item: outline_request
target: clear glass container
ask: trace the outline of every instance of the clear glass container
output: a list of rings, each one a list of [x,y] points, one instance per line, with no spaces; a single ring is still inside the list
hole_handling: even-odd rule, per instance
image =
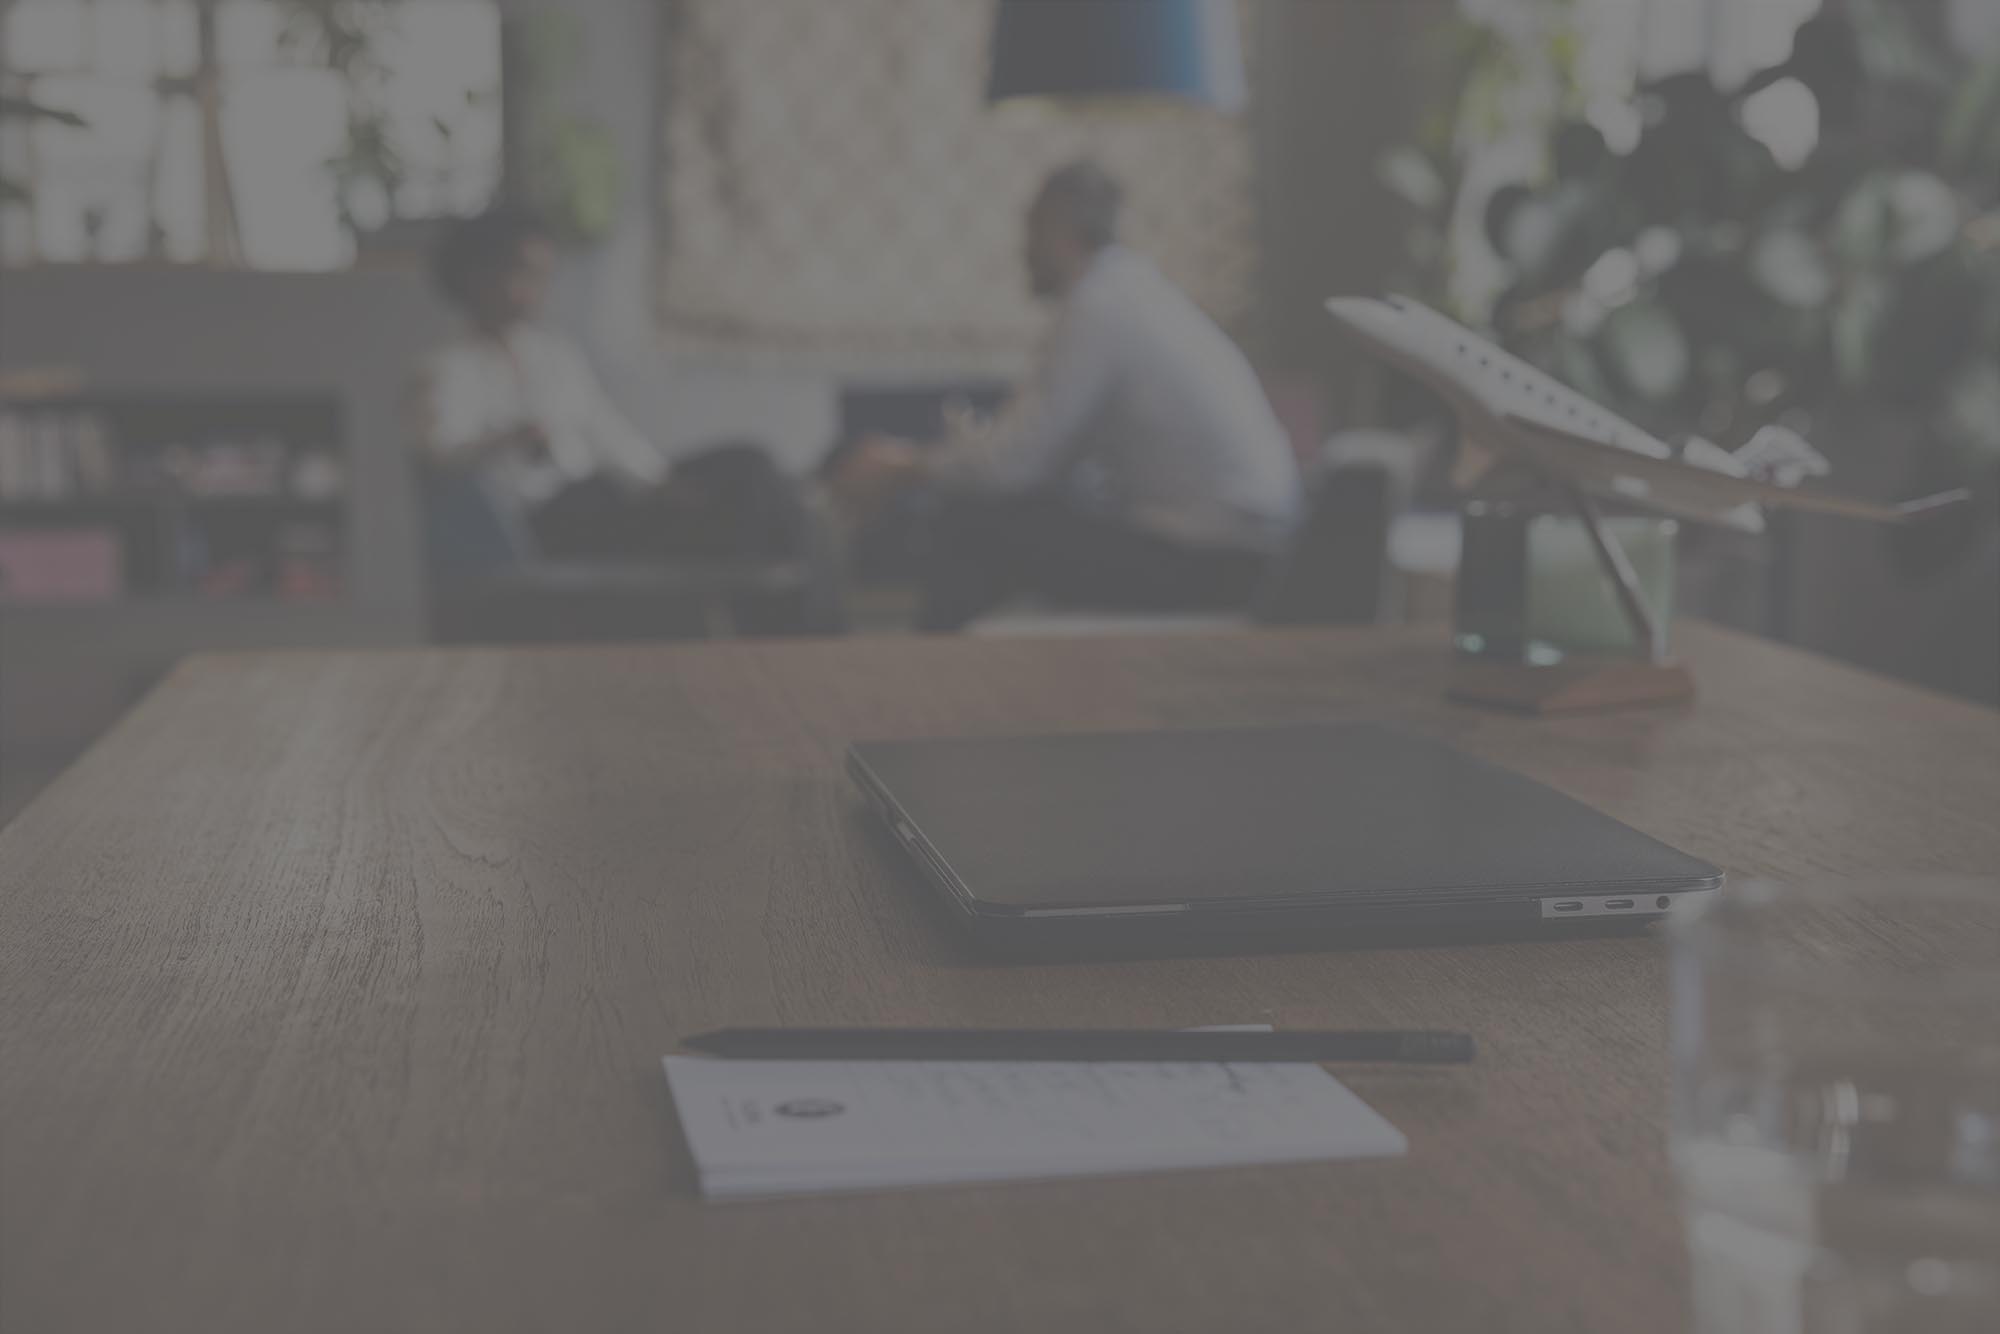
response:
[[[1914,879],[1860,883],[1731,886],[1675,923],[1673,943],[1674,1162],[1680,1180],[1700,1334],[1984,1334],[2000,1332],[2000,882]]]
[[[1603,568],[1580,519],[1543,501],[1477,497],[1463,506],[1463,542],[1455,605],[1455,645],[1468,656],[1551,665],[1574,653],[1633,653],[1641,648],[1607,572]],[[1677,522],[1667,518],[1618,515],[1602,521],[1606,536],[1621,547],[1637,576],[1642,600],[1657,624],[1668,625],[1674,605]]]

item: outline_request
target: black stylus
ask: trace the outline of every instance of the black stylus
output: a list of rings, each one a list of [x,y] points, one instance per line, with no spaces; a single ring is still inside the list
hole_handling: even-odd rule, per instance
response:
[[[813,1060],[1256,1062],[1324,1063],[1329,1062],[1464,1063],[1474,1059],[1475,1043],[1469,1034],[1434,1031],[1273,1032],[1087,1029],[1037,1030],[911,1028],[733,1028],[688,1037],[682,1045],[699,1053],[734,1058]]]

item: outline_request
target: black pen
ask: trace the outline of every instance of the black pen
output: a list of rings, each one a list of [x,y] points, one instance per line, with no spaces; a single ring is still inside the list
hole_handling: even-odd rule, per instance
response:
[[[1083,1029],[1035,1030],[918,1028],[732,1028],[687,1038],[682,1045],[696,1052],[731,1058],[811,1060],[862,1060],[1320,1063],[1349,1062],[1452,1064],[1472,1061],[1476,1045],[1469,1034],[1437,1031],[1222,1031]]]

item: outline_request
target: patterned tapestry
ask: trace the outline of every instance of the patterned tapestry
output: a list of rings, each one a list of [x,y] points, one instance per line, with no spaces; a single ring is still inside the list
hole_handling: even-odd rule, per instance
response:
[[[1126,237],[1228,327],[1249,311],[1257,274],[1249,116],[1154,104],[1084,111],[1042,104],[987,106],[983,98],[992,15],[990,0],[670,0],[667,25],[660,310],[671,338],[719,348],[756,346],[838,369],[1013,368],[1045,318],[1023,289],[1019,217],[1047,170],[1079,155],[1095,156],[1127,189]]]

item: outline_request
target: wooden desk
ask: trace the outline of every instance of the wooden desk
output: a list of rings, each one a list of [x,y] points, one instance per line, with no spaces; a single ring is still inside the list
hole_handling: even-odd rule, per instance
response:
[[[1685,629],[1707,697],[1682,711],[1534,722],[1446,705],[1441,640],[1428,631],[1002,642],[897,641],[573,651],[267,655],[191,661],[0,836],[0,1128],[0,1326],[8,1330],[1030,1330],[1667,1331],[1682,1329],[1684,1266],[1665,1150],[1665,969],[1657,938],[1016,968],[967,958],[849,794],[839,757],[853,736],[1390,718],[1526,771],[1738,874],[1995,869],[2000,859],[2000,716],[1716,630]],[[1174,1025],[1224,1021],[1471,1028],[1484,1045],[1473,1069],[1356,1072],[1351,1083],[1410,1135],[1408,1159],[723,1206],[699,1201],[656,1060],[682,1035],[725,1023],[829,1022]]]

